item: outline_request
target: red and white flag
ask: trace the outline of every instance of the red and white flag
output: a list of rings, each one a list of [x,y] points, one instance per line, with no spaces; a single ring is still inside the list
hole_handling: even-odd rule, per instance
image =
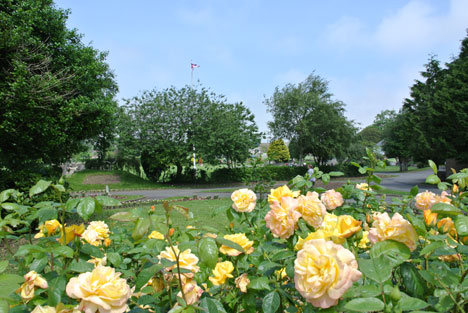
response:
[[[191,69],[193,70],[195,68],[199,68],[200,66],[196,64],[192,63],[191,64]]]

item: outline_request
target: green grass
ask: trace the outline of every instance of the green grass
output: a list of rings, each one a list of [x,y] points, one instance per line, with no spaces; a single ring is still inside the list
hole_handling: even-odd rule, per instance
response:
[[[391,189],[383,188],[377,192],[380,194],[392,195],[401,196],[405,196],[410,195],[410,192],[397,190]]]
[[[204,193],[208,193],[225,192],[233,192],[239,189],[239,187],[235,188],[231,188],[217,189],[211,189],[200,191]]]
[[[215,209],[221,207],[226,208],[232,205],[231,199],[223,198],[222,199],[206,200],[178,201],[172,203],[188,208],[193,214],[193,219],[186,219],[183,215],[176,211],[171,212],[171,219],[174,225],[185,227],[189,225],[196,227],[209,226],[217,229],[221,231],[229,223],[225,215],[219,215],[212,218],[212,214]],[[94,220],[104,220],[112,230],[113,227],[125,227],[125,223],[114,221],[110,219],[110,216],[118,212],[127,211],[131,210],[131,208],[126,208],[124,209],[120,209],[104,210],[102,214],[93,217]],[[164,210],[162,205],[155,205],[155,213],[159,215],[164,215]],[[151,207],[150,205],[142,207]]]
[[[104,190],[106,188],[106,184],[84,184],[83,182],[87,177],[99,175],[118,175],[120,178],[120,182],[117,183],[107,184],[110,189],[150,189],[169,188],[170,186],[162,184],[154,183],[143,179],[135,175],[122,171],[107,171],[89,170],[86,170],[75,173],[65,179],[70,184],[70,188],[74,191],[100,190]]]
[[[378,167],[376,167],[375,171],[378,172],[400,172],[400,167],[398,166],[391,166],[389,165],[384,168]],[[418,168],[413,166],[409,166],[411,167],[408,167],[408,171],[420,171],[425,170],[429,167],[423,168]]]

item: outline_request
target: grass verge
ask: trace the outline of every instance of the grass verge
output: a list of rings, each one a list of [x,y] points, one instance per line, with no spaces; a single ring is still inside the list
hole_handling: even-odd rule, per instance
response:
[[[400,167],[398,166],[391,166],[389,165],[384,168],[378,167],[375,168],[375,171],[378,172],[400,173]],[[418,168],[413,166],[409,166],[411,167],[408,167],[408,172],[415,171],[423,171],[427,169],[428,169],[428,167],[422,168]]]

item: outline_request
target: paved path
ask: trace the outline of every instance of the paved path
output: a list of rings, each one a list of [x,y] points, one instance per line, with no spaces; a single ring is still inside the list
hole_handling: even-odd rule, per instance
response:
[[[172,197],[190,197],[195,196],[200,197],[217,196],[221,198],[229,198],[232,192],[227,192],[224,190],[232,188],[224,186],[224,187],[205,189],[207,188],[191,189],[187,188],[167,189],[143,190],[115,191],[111,191],[111,194],[118,195],[141,195],[148,199],[164,199]],[[386,188],[395,190],[408,191],[414,186],[418,184],[420,192],[427,190],[435,192],[439,192],[436,186],[432,185],[428,185],[424,183],[427,176],[433,173],[429,168],[428,170],[407,172],[403,173],[380,173],[382,174],[396,176],[394,177],[386,177],[382,179],[381,185]],[[221,190],[218,192],[214,191],[217,189]],[[238,186],[233,188],[243,188]],[[286,182],[284,182],[277,184],[279,185]],[[206,192],[208,190],[211,192]]]
[[[440,193],[436,185],[425,184],[425,178],[433,173],[431,169],[419,171],[413,171],[401,173],[380,173],[385,174],[398,175],[395,177],[391,177],[383,178],[381,184],[384,187],[390,189],[404,191],[408,191],[417,184],[420,192],[427,190],[438,193]]]

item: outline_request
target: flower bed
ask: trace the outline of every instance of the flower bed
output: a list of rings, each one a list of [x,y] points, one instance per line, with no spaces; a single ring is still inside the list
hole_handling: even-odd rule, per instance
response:
[[[0,193],[2,212],[2,238],[27,238],[34,229],[36,240],[20,247],[11,261],[0,262],[0,273],[10,266],[17,266],[19,274],[0,274],[0,311],[5,312],[192,312],[355,312],[384,311],[465,312],[468,291],[467,264],[468,219],[466,215],[468,174],[465,170],[452,176],[453,184],[435,182],[445,191],[438,195],[413,188],[410,195],[390,204],[375,195],[380,179],[373,175],[373,167],[383,165],[369,155],[369,166],[358,169],[368,177],[366,185],[347,184],[335,190],[314,189],[311,182],[298,175],[286,186],[272,189],[266,200],[257,200],[252,190],[240,189],[232,194],[233,206],[214,210],[213,219],[225,214],[229,222],[222,230],[205,227],[178,227],[171,222],[170,212],[175,210],[191,219],[190,209],[164,201],[165,217],[154,213],[154,208],[140,208],[114,214],[111,218],[127,226],[110,229],[103,221],[91,221],[94,212],[107,205],[116,205],[116,200],[105,197],[61,200],[64,190],[62,185],[41,181],[26,196],[10,189]],[[65,217],[77,213],[85,222],[79,225],[65,225]],[[52,189],[57,201],[34,201],[42,193]],[[37,233],[33,224],[39,222]]]

